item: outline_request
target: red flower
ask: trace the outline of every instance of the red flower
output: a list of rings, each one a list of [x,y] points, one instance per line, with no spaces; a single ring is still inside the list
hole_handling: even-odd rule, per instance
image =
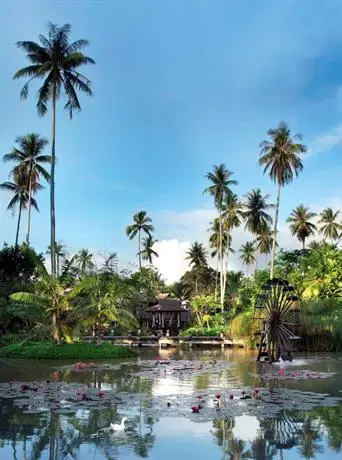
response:
[[[221,392],[220,394],[219,392],[215,394],[215,397],[218,399],[220,399],[222,395],[221,396]]]

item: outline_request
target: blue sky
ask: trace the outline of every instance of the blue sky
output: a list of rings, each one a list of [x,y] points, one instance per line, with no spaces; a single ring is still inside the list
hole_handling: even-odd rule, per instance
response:
[[[0,128],[0,154],[10,151],[16,136],[34,131],[50,138],[51,114],[39,119],[35,109],[35,85],[27,102],[20,101],[19,94],[22,82],[13,82],[11,78],[16,69],[26,64],[24,54],[14,45],[17,40],[36,40],[44,32],[48,21],[73,24],[73,38],[87,38],[91,42],[87,52],[98,64],[83,70],[93,83],[94,98],[81,97],[83,111],[70,121],[61,106],[58,111],[56,196],[57,208],[57,238],[67,244],[71,252],[85,246],[98,253],[117,250],[123,262],[133,261],[136,248],[125,236],[124,230],[135,211],[146,209],[154,221],[162,255],[159,265],[163,272],[165,265],[180,265],[181,254],[192,239],[205,240],[208,221],[213,215],[211,199],[201,193],[206,184],[204,175],[214,164],[225,163],[239,182],[235,192],[242,194],[257,186],[274,197],[275,187],[257,166],[258,146],[268,129],[285,120],[295,132],[301,132],[310,150],[301,178],[283,191],[280,217],[283,224],[292,208],[302,202],[317,209],[330,204],[341,207],[342,145],[342,3],[326,1],[242,2],[180,0],[168,1],[107,1],[61,2],[5,1],[0,4],[0,54],[2,58]],[[41,210],[32,221],[32,244],[40,250],[46,249],[49,240],[48,195],[47,190],[38,197]],[[16,220],[4,209],[9,197],[0,193],[0,243],[13,240]],[[284,226],[283,246],[296,245]],[[0,165],[0,181],[8,179],[8,165]],[[171,262],[169,251],[178,253],[179,262]],[[241,231],[235,245],[240,244]]]

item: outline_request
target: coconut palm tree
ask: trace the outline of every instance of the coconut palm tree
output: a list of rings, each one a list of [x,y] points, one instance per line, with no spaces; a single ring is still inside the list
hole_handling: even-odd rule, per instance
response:
[[[203,246],[202,243],[196,242],[194,242],[187,252],[187,256],[186,259],[189,260],[189,264],[194,270],[196,275],[195,278],[195,288],[196,294],[198,291],[198,274],[199,270],[207,265],[207,256],[206,251]]]
[[[244,210],[242,214],[245,221],[245,229],[255,236],[259,234],[268,226],[272,224],[272,217],[266,212],[274,207],[272,204],[268,203],[269,195],[262,195],[260,188],[254,189],[250,192],[246,194],[244,205]]]
[[[29,244],[30,234],[31,210],[31,201],[33,192],[37,189],[37,184],[39,183],[41,176],[49,183],[50,175],[46,170],[43,165],[51,163],[51,157],[48,155],[44,155],[43,152],[48,143],[48,140],[35,133],[31,133],[24,136],[17,137],[15,141],[18,146],[13,148],[11,152],[3,156],[3,161],[16,163],[12,173],[12,175],[19,171],[24,173],[27,178],[28,183],[27,188],[28,188],[27,219],[27,224],[26,243]]]
[[[223,292],[224,278],[223,255],[222,237],[223,229],[222,214],[224,201],[227,195],[231,193],[230,187],[237,184],[236,180],[230,179],[233,173],[227,169],[223,163],[218,166],[214,165],[212,172],[207,173],[206,177],[209,181],[211,185],[204,190],[204,193],[209,193],[214,198],[214,202],[219,215],[219,251],[218,255],[220,264],[220,277],[221,299],[221,303],[223,306]]]
[[[81,107],[77,93],[81,92],[92,96],[91,81],[79,72],[80,66],[95,63],[93,59],[84,55],[82,51],[88,44],[88,40],[82,39],[70,42],[71,27],[68,23],[61,26],[49,23],[47,37],[39,34],[39,42],[29,41],[17,41],[17,46],[24,51],[30,64],[18,70],[14,75],[13,79],[28,78],[22,89],[20,95],[23,100],[28,97],[30,84],[36,79],[44,81],[38,91],[37,110],[40,116],[46,115],[48,108],[48,104],[51,100],[52,118],[50,197],[51,237],[51,259],[52,275],[56,274],[56,263],[54,250],[55,234],[55,171],[56,157],[55,150],[56,116],[56,105],[59,98],[64,97],[66,101],[64,108],[68,111],[71,119],[74,111],[80,111]]]
[[[269,195],[263,196],[259,187],[258,189],[254,189],[246,195],[245,199],[243,217],[245,221],[245,229],[247,230],[256,238],[258,234],[262,233],[268,226],[272,224],[272,217],[266,212],[274,206],[268,203]],[[255,260],[255,270],[257,267],[257,251],[256,249]]]
[[[65,245],[61,242],[56,242],[55,240],[55,247],[54,252],[55,250],[56,266],[56,275],[59,276],[60,274],[60,263],[61,259],[65,258],[66,254],[66,250]],[[51,255],[51,245],[49,245],[47,250],[46,253],[50,255]]]
[[[241,222],[242,215],[243,209],[243,205],[238,196],[230,192],[226,197],[223,206],[223,212],[222,216],[223,224],[223,229],[227,234],[227,243],[225,254],[223,253],[226,257],[224,270],[223,277],[223,284],[221,294],[221,305],[223,311],[223,306],[225,295],[227,278],[228,264],[228,258],[231,247],[232,239],[232,230],[240,226]]]
[[[338,219],[340,211],[335,211],[330,207],[326,207],[320,214],[320,219],[317,223],[320,225],[319,232],[323,235],[324,239],[330,239],[332,243],[340,238],[340,231],[342,230],[342,226]]]
[[[255,263],[256,258],[255,257],[255,249],[254,242],[246,242],[246,243],[242,245],[239,251],[240,253],[240,258],[247,268],[247,274],[248,276],[249,266]]]
[[[287,222],[290,223],[290,228],[291,234],[297,236],[298,240],[302,242],[303,246],[303,249],[305,249],[305,239],[314,234],[316,227],[310,220],[314,218],[317,214],[310,212],[309,208],[301,204],[291,212],[290,216],[287,218]]]
[[[93,261],[93,254],[91,253],[86,249],[81,249],[75,257],[75,261],[79,268],[81,274],[84,274],[92,270],[95,266],[94,262]]]
[[[0,185],[1,189],[9,192],[13,195],[7,207],[7,210],[10,210],[14,213],[16,207],[19,206],[18,217],[16,232],[15,243],[15,247],[17,247],[18,243],[21,220],[22,213],[23,209],[27,209],[28,203],[27,178],[25,175],[18,171],[14,174],[13,182],[5,182]],[[31,201],[31,206],[39,212],[37,202],[32,196]],[[37,183],[36,189],[38,185]]]
[[[260,252],[260,254],[265,254],[266,256],[266,267],[267,265],[267,257],[269,253],[271,253],[273,241],[273,237],[274,233],[273,232],[269,226],[268,226],[263,229],[261,233],[258,234],[255,241],[256,243],[256,250]],[[275,246],[278,246],[277,242]]]
[[[154,226],[152,224],[152,219],[148,216],[146,211],[138,211],[133,217],[133,224],[126,226],[126,234],[132,241],[138,234],[138,248],[139,266],[139,270],[141,270],[141,262],[142,258],[141,251],[141,233],[143,232],[149,236],[154,230]]]
[[[281,188],[286,185],[292,182],[294,176],[298,176],[299,172],[304,168],[300,156],[307,151],[307,147],[301,143],[302,137],[299,133],[291,137],[291,132],[288,126],[285,122],[281,122],[277,128],[268,130],[267,134],[271,140],[263,140],[260,145],[260,150],[259,165],[264,167],[264,173],[268,172],[271,179],[278,187],[276,209],[274,223],[274,235],[273,239],[270,277],[272,280],[274,273],[274,265],[279,209]]]
[[[142,241],[142,250],[140,251],[142,260],[148,261],[148,263],[152,265],[152,257],[159,257],[158,253],[154,250],[153,249],[154,244],[158,242],[158,240],[155,240],[152,235],[147,235]]]
[[[106,273],[114,273],[116,270],[118,266],[118,256],[116,252],[113,252],[106,256],[103,264],[102,271]]]
[[[217,298],[217,290],[218,276],[220,264],[220,248],[222,248],[224,253],[227,243],[227,232],[221,232],[220,222],[219,218],[215,218],[211,223],[209,230],[211,233],[209,237],[209,243],[212,250],[211,255],[212,259],[216,257],[216,262],[215,285],[215,301]]]

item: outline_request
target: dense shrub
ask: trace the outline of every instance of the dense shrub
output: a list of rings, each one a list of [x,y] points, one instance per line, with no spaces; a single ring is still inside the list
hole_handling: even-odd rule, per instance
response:
[[[130,348],[113,345],[109,343],[102,343],[98,345],[86,343],[70,344],[64,344],[58,345],[52,342],[45,341],[47,342],[17,342],[6,346],[0,350],[0,357],[7,357],[33,359],[110,359],[136,357],[137,353]]]

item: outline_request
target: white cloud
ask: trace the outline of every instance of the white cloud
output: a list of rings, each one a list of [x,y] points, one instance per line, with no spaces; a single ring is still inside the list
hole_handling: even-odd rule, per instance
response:
[[[178,280],[189,268],[188,261],[185,259],[187,251],[191,245],[190,241],[181,242],[175,238],[170,240],[163,240],[156,243],[153,248],[158,254],[160,256],[154,260],[154,264],[167,283],[172,283]]]
[[[342,144],[342,124],[339,124],[338,126],[328,132],[321,135],[316,136],[311,143],[311,145],[309,148],[309,154],[322,153],[332,150],[335,147]]]

